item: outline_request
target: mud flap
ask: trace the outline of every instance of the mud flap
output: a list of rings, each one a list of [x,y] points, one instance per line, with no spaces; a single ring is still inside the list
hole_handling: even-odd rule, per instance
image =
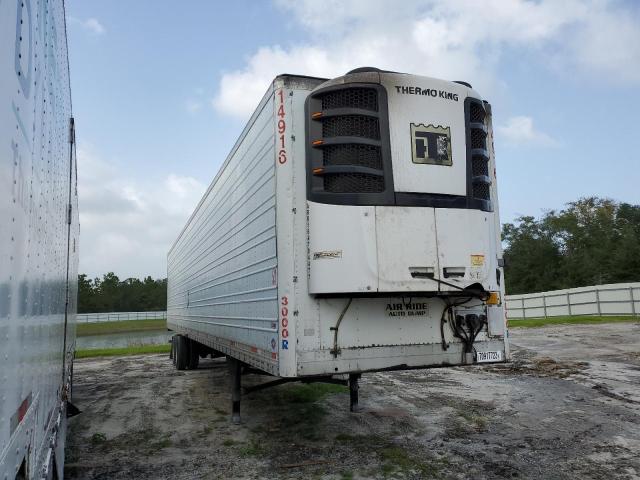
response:
[[[66,408],[66,418],[70,418],[82,413],[78,408],[69,401],[67,401]]]

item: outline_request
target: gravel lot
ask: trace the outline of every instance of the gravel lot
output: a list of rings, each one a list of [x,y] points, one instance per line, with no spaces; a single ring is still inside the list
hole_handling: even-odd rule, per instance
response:
[[[640,479],[640,323],[618,324],[560,326],[510,331],[514,362],[507,365],[364,374],[359,392],[364,412],[351,415],[348,410],[348,392],[337,386],[287,384],[243,397],[243,424],[234,426],[229,420],[228,374],[224,360],[204,360],[197,371],[175,372],[167,355],[154,355],[78,360],[75,369],[74,402],[84,413],[70,420],[65,473],[71,479],[311,478],[328,479],[399,478],[435,478]],[[244,378],[245,384],[256,384],[268,379],[253,374]]]

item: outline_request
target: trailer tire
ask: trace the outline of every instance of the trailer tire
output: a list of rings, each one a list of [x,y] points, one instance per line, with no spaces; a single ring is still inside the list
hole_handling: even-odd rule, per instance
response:
[[[199,344],[195,341],[191,339],[188,339],[189,350],[189,354],[188,369],[197,369],[199,364]]]
[[[189,358],[190,350],[189,339],[181,335],[176,335],[173,337],[174,341],[174,356],[175,366],[177,370],[184,370],[188,368],[189,364]]]

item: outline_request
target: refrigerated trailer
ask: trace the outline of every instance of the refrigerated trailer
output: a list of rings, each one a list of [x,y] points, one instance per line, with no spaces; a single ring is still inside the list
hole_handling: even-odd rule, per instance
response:
[[[0,6],[0,480],[62,478],[67,416],[73,408],[69,403],[74,349],[79,227],[77,203],[75,150],[65,26],[64,5],[61,0],[2,0]]]
[[[357,404],[357,379],[364,372],[506,361],[509,356],[503,299],[504,287],[496,181],[491,108],[469,84],[362,67],[332,80],[282,74],[274,79],[222,167],[168,253],[168,327],[174,331],[172,355],[178,369],[196,368],[202,355],[226,356],[231,364],[234,420],[239,420],[240,372],[259,371],[287,380],[334,381],[336,375],[350,378],[352,410]]]

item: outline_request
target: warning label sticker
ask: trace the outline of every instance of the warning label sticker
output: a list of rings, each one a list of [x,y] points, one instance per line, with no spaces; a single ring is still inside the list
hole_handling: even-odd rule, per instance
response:
[[[314,252],[313,254],[313,258],[314,260],[323,259],[337,259],[342,258],[342,250],[338,250],[334,251],[326,251]]]
[[[483,266],[485,262],[485,257],[484,255],[474,254],[476,255],[471,255],[471,266]]]

